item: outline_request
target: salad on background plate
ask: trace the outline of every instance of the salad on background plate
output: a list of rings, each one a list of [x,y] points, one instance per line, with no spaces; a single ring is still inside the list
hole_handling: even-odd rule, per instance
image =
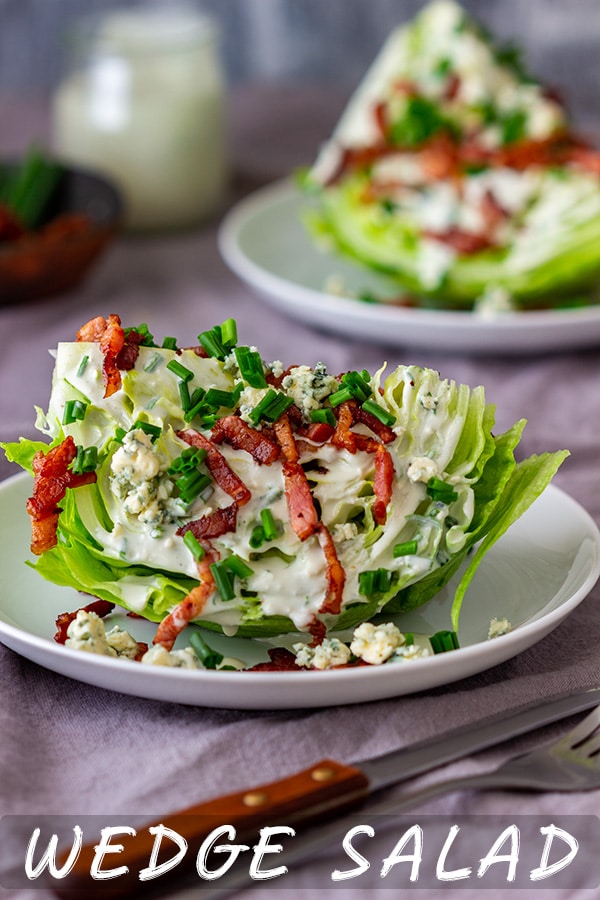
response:
[[[286,366],[280,361],[265,362],[256,348],[239,343],[234,319],[199,334],[197,345],[184,348],[171,336],[158,343],[145,325],[125,328],[116,314],[86,322],[75,339],[58,345],[48,410],[38,409],[37,424],[45,439],[2,444],[6,455],[34,476],[28,506],[36,571],[51,582],[92,595],[92,601],[59,622],[59,639],[83,650],[174,666],[216,665],[204,636],[209,632],[269,639],[288,634],[299,641],[284,663],[295,670],[406,660],[425,651],[454,649],[462,599],[484,554],[547,487],[568,451],[515,459],[525,420],[501,434],[494,434],[494,407],[485,400],[483,388],[456,384],[430,369],[403,365],[393,371],[329,373],[323,363]],[[461,570],[452,608],[452,631],[433,636],[425,645],[391,627],[385,617],[421,606],[436,595]],[[120,627],[106,634],[101,618],[114,604],[157,625],[152,647],[143,649]],[[188,624],[197,626],[191,648],[173,648]],[[511,626],[498,621],[496,632]]]
[[[314,204],[305,217],[311,235],[330,255],[344,255],[395,280],[406,304],[450,310],[512,311],[592,303],[600,273],[600,153],[577,135],[559,97],[527,72],[515,47],[497,47],[488,33],[453,0],[434,0],[410,23],[393,31],[349,102],[330,139],[323,145],[312,168],[302,176],[302,186]]]

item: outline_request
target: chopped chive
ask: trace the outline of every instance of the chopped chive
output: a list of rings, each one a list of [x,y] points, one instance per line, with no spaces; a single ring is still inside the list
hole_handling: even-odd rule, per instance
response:
[[[96,469],[98,462],[98,451],[96,446],[90,446],[84,451],[82,468],[84,472],[94,471]]]
[[[235,347],[235,356],[241,375],[250,387],[261,388],[267,387],[267,383],[264,372],[263,363],[259,353],[246,346]]]
[[[410,540],[395,545],[393,549],[393,557],[396,558],[408,555],[416,555],[418,544],[417,540]]]
[[[414,633],[412,632],[407,632],[405,633],[404,634],[405,640],[405,644],[406,646],[410,646],[414,644],[415,643],[414,638]]]
[[[366,399],[361,407],[367,412],[374,416],[386,426],[392,426],[396,421],[396,417],[390,412],[382,407],[375,401],[371,399]]]
[[[209,356],[223,360],[227,354],[227,350],[222,341],[221,330],[219,326],[215,326],[214,328],[198,335],[198,339],[201,344],[209,355]]]
[[[195,560],[199,561],[203,559],[205,555],[205,551],[200,543],[191,530],[187,530],[184,535],[183,540],[186,545],[192,554]]]
[[[354,399],[352,392],[349,386],[346,385],[339,390],[331,394],[328,399],[332,407],[336,407],[342,403]]]
[[[270,405],[276,398],[277,392],[271,387],[264,396],[254,408],[248,416],[253,424],[257,424]]]
[[[117,427],[113,438],[117,443],[122,443],[123,439],[127,433],[126,430],[120,427]]]
[[[236,320],[232,318],[229,318],[223,322],[221,326],[221,333],[223,345],[228,349],[234,347],[237,342],[237,327]]]
[[[77,376],[82,377],[87,367],[89,360],[89,355],[84,355],[81,360],[77,372]]]
[[[459,649],[459,644],[457,635],[455,631],[445,630],[437,632],[430,637],[431,646],[435,654],[452,650]]]
[[[210,414],[203,414],[201,417],[201,422],[204,428],[208,429],[212,428],[217,420],[218,416],[212,413]]]
[[[272,422],[276,421],[293,403],[293,399],[281,392],[277,392],[275,399],[271,402],[263,413],[263,417]]]
[[[211,482],[210,476],[205,473],[196,471],[180,477],[177,482],[177,487],[179,488],[180,496],[184,503],[188,504],[192,503]]]
[[[315,423],[325,423],[335,428],[336,424],[336,420],[333,411],[329,408],[322,408],[311,411],[310,416],[311,421]]]
[[[434,476],[427,482],[426,490],[428,495],[434,500],[449,504],[458,498],[458,494],[452,485]]]
[[[153,442],[160,436],[161,432],[161,428],[157,426],[150,423],[137,420],[132,427],[131,431],[132,430],[140,429],[150,436]]]
[[[233,554],[223,560],[223,565],[235,575],[242,579],[246,579],[255,571],[243,561],[240,557],[235,554]]]
[[[237,404],[241,392],[237,388],[233,391],[227,391],[214,388],[210,388],[205,394],[204,401],[208,406],[217,407],[233,408]]]
[[[189,391],[188,382],[183,380],[179,380],[178,385],[178,389],[181,405],[184,412],[190,408],[191,404],[191,400]]]
[[[162,346],[163,349],[176,350],[177,348],[177,342],[176,337],[168,336],[163,339]]]
[[[368,385],[370,384],[371,376],[368,370],[364,369],[360,373],[362,378],[366,383]]]
[[[375,570],[369,570],[359,573],[359,593],[368,596],[387,591],[391,584],[392,573],[384,568],[379,568]]]
[[[161,363],[163,358],[159,353],[155,353],[146,364],[144,367],[144,371],[147,373],[151,373],[155,371]]]
[[[68,425],[74,423],[75,421],[84,419],[88,404],[82,401],[74,399],[76,400],[68,400],[65,405],[63,420],[62,424]]]
[[[94,471],[97,467],[98,461],[98,451],[96,447],[92,446],[85,448],[81,445],[77,445],[76,450],[76,456],[71,468],[74,474],[81,474]]]
[[[222,600],[227,601],[233,599],[235,595],[232,578],[229,572],[225,566],[223,560],[210,564],[210,570],[212,574],[218,591]]]
[[[355,371],[350,371],[341,376],[341,380],[342,384],[349,389],[353,397],[360,402],[364,401],[372,394],[370,384],[363,379],[362,375]]]
[[[260,516],[265,537],[266,540],[271,541],[278,537],[278,529],[272,513],[269,508],[265,508],[260,511]]]
[[[206,457],[207,451],[203,448],[188,447],[182,452],[180,456],[175,459],[167,471],[167,474],[172,475],[188,473],[196,470]]]
[[[258,525],[253,528],[249,540],[249,544],[252,549],[257,549],[261,547],[264,542],[266,538],[265,534],[264,529],[262,525]]]
[[[224,659],[223,655],[211,648],[204,640],[199,631],[194,629],[190,635],[189,641],[192,648],[206,669],[217,669]]]
[[[190,381],[194,376],[193,372],[174,358],[167,363],[167,368],[184,381]]]

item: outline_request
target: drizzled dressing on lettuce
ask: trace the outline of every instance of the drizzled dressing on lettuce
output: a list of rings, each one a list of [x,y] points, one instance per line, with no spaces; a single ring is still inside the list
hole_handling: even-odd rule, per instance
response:
[[[483,554],[547,486],[567,451],[514,460],[524,419],[503,434],[493,435],[494,407],[486,402],[482,386],[471,389],[418,366],[400,366],[393,371],[329,373],[323,364],[291,366],[263,361],[257,349],[240,344],[233,319],[200,334],[198,347],[182,350],[171,337],[158,344],[145,326],[124,329],[116,315],[83,327],[79,340],[58,345],[48,410],[38,410],[37,423],[46,440],[4,444],[6,455],[37,475],[28,507],[38,539],[36,569],[42,577],[128,609],[158,624],[155,642],[169,649],[189,621],[231,635],[266,636],[307,631],[317,644],[332,630],[353,628],[385,609],[386,614],[425,604],[452,577],[477,545],[456,592],[452,622],[456,628],[462,597]],[[62,498],[51,493],[62,483]]]

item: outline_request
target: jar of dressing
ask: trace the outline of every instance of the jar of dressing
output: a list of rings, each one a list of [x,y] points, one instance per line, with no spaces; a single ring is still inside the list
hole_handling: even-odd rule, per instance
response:
[[[138,231],[175,229],[193,226],[211,217],[219,209],[227,184],[228,168],[225,143],[225,82],[218,51],[216,26],[211,19],[188,7],[168,4],[110,13],[100,18],[81,19],[73,34],[71,69],[55,92],[52,107],[53,139],[55,151],[65,162],[96,170],[110,177],[123,193],[127,228]]]

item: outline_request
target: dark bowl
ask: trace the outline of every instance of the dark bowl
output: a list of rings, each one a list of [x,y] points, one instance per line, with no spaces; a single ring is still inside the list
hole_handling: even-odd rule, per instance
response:
[[[99,256],[121,227],[123,205],[120,193],[114,185],[97,174],[65,166],[42,220],[36,230],[16,240],[0,243],[0,305],[43,299],[71,290],[83,280]]]

